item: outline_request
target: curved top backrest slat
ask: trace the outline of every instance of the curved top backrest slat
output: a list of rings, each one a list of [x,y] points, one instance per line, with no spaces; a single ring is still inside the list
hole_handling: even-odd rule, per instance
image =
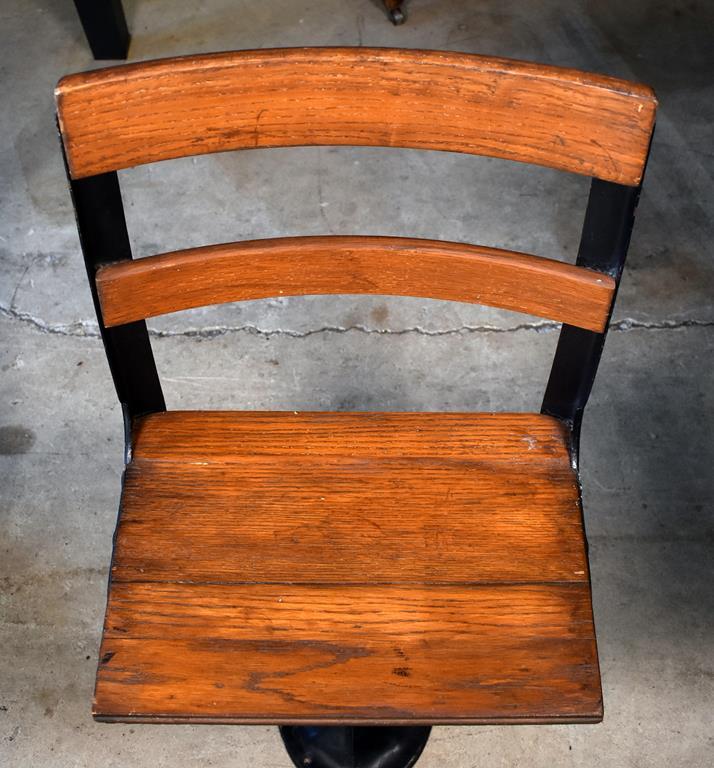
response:
[[[402,147],[455,151],[532,163],[632,186],[640,183],[654,121],[656,100],[650,88],[620,80],[554,67],[467,54],[412,50],[349,48],[308,48],[249,51],[185,57],[110,68],[62,78],[56,90],[59,120],[71,176],[76,179],[146,163],[192,155],[247,148],[312,145],[349,145]]]

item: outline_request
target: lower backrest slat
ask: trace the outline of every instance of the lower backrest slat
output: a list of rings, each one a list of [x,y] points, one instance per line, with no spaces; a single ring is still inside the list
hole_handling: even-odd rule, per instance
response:
[[[606,274],[531,255],[471,245],[405,238],[328,236],[258,240],[191,249],[103,266],[97,274],[97,288],[104,320],[107,327],[205,305],[294,295],[359,294],[413,296],[487,305],[529,314],[595,331],[604,330],[615,287],[615,280]]]

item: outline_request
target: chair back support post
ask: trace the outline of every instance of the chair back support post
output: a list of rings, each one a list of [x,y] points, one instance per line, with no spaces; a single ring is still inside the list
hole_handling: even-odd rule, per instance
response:
[[[627,186],[594,178],[591,185],[576,265],[603,272],[614,278],[617,283],[610,310],[611,316],[630,241],[641,185]],[[542,413],[558,417],[569,425],[572,431],[573,462],[577,465],[580,429],[584,410],[592,388],[602,353],[610,320],[610,316],[604,332],[598,333],[566,324],[562,327],[541,409]]]
[[[76,218],[80,241],[97,318],[111,373],[120,403],[129,419],[144,414],[166,410],[165,403],[145,321],[138,321],[111,328],[105,327],[96,287],[96,271],[102,264],[132,259],[131,250],[117,173],[108,172],[80,179],[72,179],[68,172],[69,185]]]

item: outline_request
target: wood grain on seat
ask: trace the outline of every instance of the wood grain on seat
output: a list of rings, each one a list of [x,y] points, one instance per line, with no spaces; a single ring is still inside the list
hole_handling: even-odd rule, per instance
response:
[[[133,436],[133,457],[126,471],[94,705],[95,716],[103,720],[251,723],[453,723],[598,721],[602,708],[579,494],[564,427],[555,419],[535,414],[195,413],[169,412],[141,419]]]
[[[308,145],[353,145],[418,148],[464,152],[538,164],[634,186],[641,180],[657,104],[652,89],[630,82],[557,67],[451,52],[357,48],[305,48],[231,52],[139,63],[64,77],[56,89],[58,115],[70,172],[74,179],[160,160],[235,149]]]
[[[269,239],[210,246],[110,264],[97,271],[97,287],[105,325],[109,327],[176,311],[217,303],[294,295],[323,294],[363,294],[403,295],[483,304],[517,311],[601,332],[606,326],[616,282],[609,275],[537,256],[465,244],[404,238],[327,236]]]

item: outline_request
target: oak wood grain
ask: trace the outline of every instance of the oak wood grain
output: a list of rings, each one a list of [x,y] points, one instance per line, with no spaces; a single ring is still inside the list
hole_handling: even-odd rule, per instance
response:
[[[380,412],[214,411],[169,411],[149,415],[137,420],[133,428],[132,445],[134,459],[152,459],[183,463],[244,461],[248,456],[339,456],[369,458],[415,458],[419,457],[448,458],[502,462],[515,466],[522,463],[543,465],[549,460],[559,467],[569,463],[569,433],[564,424],[554,417],[536,413]]]
[[[331,642],[337,633],[347,644],[359,644],[366,633],[374,641],[382,637],[391,645],[401,636],[417,646],[423,638],[448,643],[476,632],[485,637],[508,633],[508,638],[519,642],[531,639],[536,628],[540,639],[592,640],[592,613],[587,597],[587,584],[482,586],[468,585],[431,586],[379,585],[342,585],[340,589],[318,584],[256,584],[248,591],[241,585],[132,582],[115,581],[105,623],[105,637],[112,638],[195,640],[200,629],[201,639],[247,641],[255,640]],[[388,613],[381,609],[388,604]]]
[[[337,584],[348,581],[430,583],[548,580],[585,582],[587,575],[577,483],[568,466],[505,466],[494,462],[445,459],[252,457],[243,461],[205,466],[136,461],[127,471],[112,574],[117,579],[289,582],[305,579]]]
[[[557,419],[537,414],[224,413],[172,412],[148,416],[135,428],[133,460],[126,470],[120,523],[115,542],[114,579],[137,579],[256,582],[290,582],[303,579],[325,583],[390,581],[444,583],[538,580],[588,581],[577,479],[570,464],[567,433]]]
[[[363,48],[305,48],[250,51],[183,57],[110,68],[62,78],[56,89],[58,116],[71,175],[76,178],[167,159],[205,153],[248,148],[308,145],[354,145],[420,148],[464,152],[533,163],[629,185],[640,183],[654,120],[657,99],[649,88],[617,79],[543,65],[451,52]]]
[[[600,719],[602,707],[588,586],[385,587],[264,585],[114,584],[109,604],[94,706],[95,715],[102,719],[153,719],[157,713],[173,721],[270,722],[375,722],[474,723],[498,720],[539,722],[588,721]]]
[[[402,238],[324,236],[249,241],[191,249],[107,265],[98,271],[97,284],[104,322],[109,327],[203,305],[282,296],[314,294],[367,294],[412,296],[484,304],[551,319],[595,331],[604,331],[616,284],[609,275],[536,256],[464,244]]]
[[[578,483],[570,462],[569,433],[558,420],[538,414],[174,412],[146,416],[135,424],[115,541],[107,612],[93,709],[97,719],[146,722],[279,723],[450,723],[595,722],[603,715]]]

